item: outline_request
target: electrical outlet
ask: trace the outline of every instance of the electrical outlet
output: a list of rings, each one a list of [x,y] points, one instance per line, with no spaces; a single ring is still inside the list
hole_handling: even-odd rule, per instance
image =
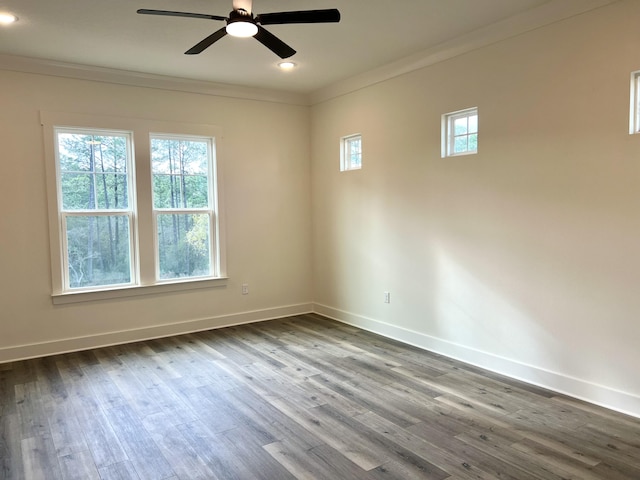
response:
[[[249,285],[245,283],[246,284],[242,284],[242,295],[248,295],[249,293]]]
[[[386,291],[385,293],[384,291],[384,303],[390,303],[390,292]]]

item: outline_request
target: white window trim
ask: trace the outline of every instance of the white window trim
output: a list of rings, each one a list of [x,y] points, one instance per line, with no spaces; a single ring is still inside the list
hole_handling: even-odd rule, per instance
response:
[[[640,71],[635,71],[631,73],[630,84],[630,109],[629,130],[629,134],[636,134],[640,133]]]
[[[219,153],[215,153],[212,173],[215,184],[215,193],[212,197],[216,215],[213,242],[215,250],[210,253],[217,258],[215,276],[156,281],[155,253],[157,248],[153,226],[152,189],[150,150],[150,139],[152,134],[164,133],[172,135],[207,137],[213,139],[212,147],[220,148],[221,133],[219,128],[211,125],[156,121],[145,119],[89,115],[72,113],[40,111],[40,120],[43,127],[48,208],[50,253],[52,281],[52,299],[54,304],[61,304],[126,297],[227,285],[226,267],[225,220],[224,215],[222,169]],[[69,291],[64,288],[64,266],[62,262],[62,249],[64,245],[58,206],[60,195],[58,191],[55,131],[55,127],[64,128],[84,128],[92,130],[102,129],[123,132],[131,132],[135,158],[134,165],[135,171],[130,172],[135,186],[132,201],[136,202],[132,215],[138,226],[137,232],[132,232],[132,259],[137,260],[135,285],[121,285]],[[144,195],[134,194],[145,191]]]
[[[348,135],[340,138],[340,170],[341,172],[362,170],[362,135],[359,133],[354,134]],[[353,168],[348,158],[347,151],[347,147],[350,141],[357,138],[360,139],[361,150],[360,153],[360,166]]]
[[[457,153],[453,153],[454,138],[452,125],[454,120],[457,118],[469,116],[474,113],[478,117],[478,107],[474,107],[447,113],[442,115],[441,120],[441,133],[442,137],[441,142],[441,158],[452,157],[456,157],[470,155],[478,154],[478,149],[472,151],[468,151]]]

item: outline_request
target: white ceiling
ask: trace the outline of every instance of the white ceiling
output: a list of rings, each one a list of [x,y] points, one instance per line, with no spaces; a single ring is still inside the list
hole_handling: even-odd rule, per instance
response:
[[[226,84],[308,94],[343,80],[406,58],[415,58],[424,52],[435,53],[439,46],[453,46],[457,39],[486,37],[485,43],[518,33],[608,3],[612,0],[253,0],[253,10],[255,14],[294,10],[338,8],[342,16],[341,22],[333,24],[273,25],[266,28],[299,52],[290,59],[299,65],[293,72],[282,72],[276,66],[280,59],[256,40],[226,36],[199,55],[187,56],[182,53],[222,26],[224,22],[189,18],[141,15],[135,14],[138,8],[185,11],[226,16],[233,8],[230,0],[0,0],[0,12],[7,11],[19,16],[19,22],[7,27],[0,27],[0,53],[5,59],[39,59]],[[503,32],[496,37],[492,32],[499,30]]]

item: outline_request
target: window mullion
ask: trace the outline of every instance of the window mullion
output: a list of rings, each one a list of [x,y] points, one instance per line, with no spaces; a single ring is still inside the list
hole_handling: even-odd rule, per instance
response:
[[[153,217],[152,194],[151,151],[149,143],[150,135],[146,129],[134,130],[135,143],[133,147],[135,154],[135,196],[136,214],[135,223],[137,227],[136,233],[137,273],[141,285],[150,285],[156,282],[155,238],[154,231],[155,222]]]

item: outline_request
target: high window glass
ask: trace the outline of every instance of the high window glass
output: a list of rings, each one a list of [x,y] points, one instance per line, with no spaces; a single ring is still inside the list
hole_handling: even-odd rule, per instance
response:
[[[472,154],[477,153],[478,147],[478,108],[472,108],[443,115],[442,122],[442,157]]]
[[[632,134],[640,133],[640,71],[636,71],[631,74],[630,104],[630,114],[629,133]]]
[[[355,170],[362,168],[362,139],[360,134],[343,137],[341,139],[341,160],[340,165],[341,171]]]

